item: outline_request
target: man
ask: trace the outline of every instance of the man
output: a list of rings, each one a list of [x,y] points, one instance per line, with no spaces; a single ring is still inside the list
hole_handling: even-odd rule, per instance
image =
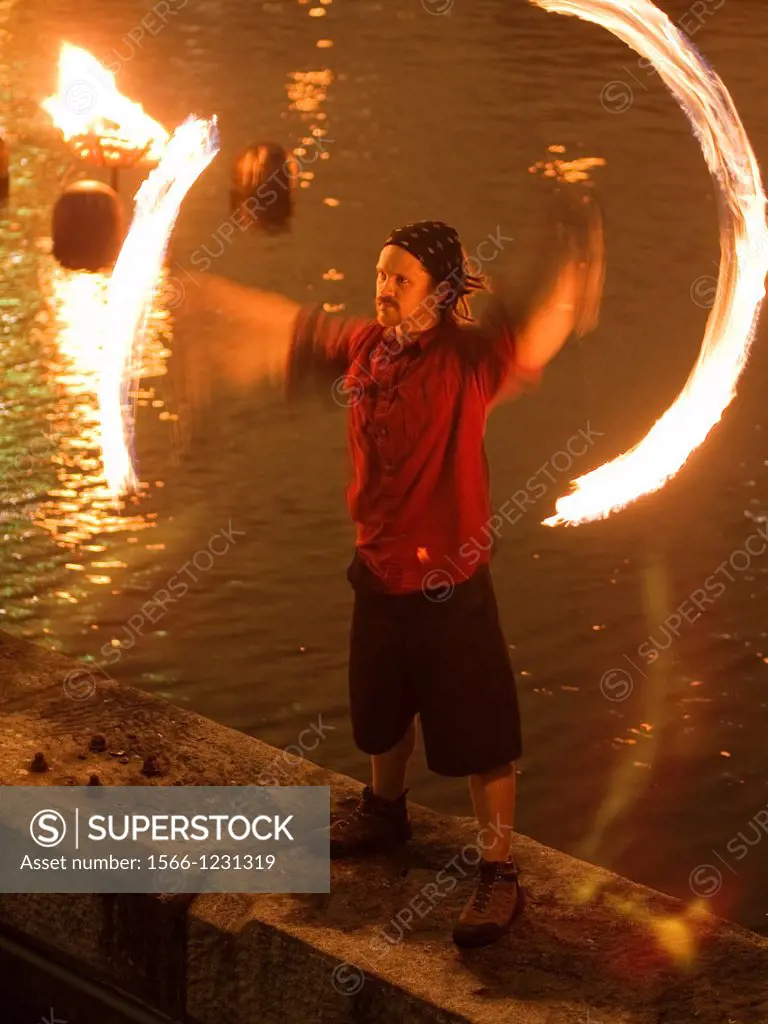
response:
[[[485,279],[471,274],[457,232],[442,222],[421,221],[392,232],[376,263],[376,319],[338,318],[318,308],[301,308],[283,297],[258,293],[248,304],[248,318],[257,335],[241,341],[236,376],[242,381],[283,376],[289,399],[310,391],[331,395],[348,409],[348,434],[354,472],[347,499],[357,532],[355,553],[346,573],[355,593],[350,638],[349,683],[352,725],[356,744],[371,757],[371,779],[355,809],[331,823],[331,856],[368,855],[393,849],[412,836],[406,803],[406,773],[420,720],[428,767],[445,776],[468,777],[482,853],[476,885],[454,928],[454,941],[461,947],[478,947],[500,939],[523,909],[524,895],[511,847],[515,805],[515,766],[522,749],[515,679],[500,624],[486,551],[471,566],[458,550],[488,522],[491,512],[484,435],[488,409],[540,380],[541,371],[572,333],[582,334],[596,324],[604,273],[602,222],[594,202],[589,202],[579,231],[560,223],[561,250],[539,281],[538,294],[513,301],[502,279],[496,281],[481,323],[471,321],[465,298],[484,287]]]

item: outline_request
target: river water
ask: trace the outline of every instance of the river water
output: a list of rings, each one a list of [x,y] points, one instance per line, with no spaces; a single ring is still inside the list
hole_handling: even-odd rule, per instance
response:
[[[619,42],[599,29],[509,0],[334,0],[328,3],[173,0],[158,11],[136,0],[6,0],[0,7],[3,28],[2,120],[13,149],[14,196],[2,212],[2,457],[3,467],[2,621],[6,629],[99,665],[110,653],[109,673],[278,746],[299,745],[318,763],[365,779],[367,762],[352,743],[346,708],[346,647],[351,594],[344,575],[354,537],[343,500],[347,470],[343,414],[314,403],[286,407],[276,391],[217,392],[207,413],[192,420],[179,401],[172,356],[187,273],[207,251],[220,277],[357,312],[370,312],[377,250],[393,225],[436,217],[456,224],[469,251],[498,230],[512,239],[538,199],[543,180],[528,170],[561,145],[567,157],[597,157],[606,163],[593,172],[606,213],[609,265],[602,322],[594,334],[560,353],[537,392],[493,412],[486,435],[496,504],[503,505],[533,477],[545,488],[515,524],[504,526],[492,565],[502,618],[518,675],[525,729],[517,827],[537,839],[683,898],[706,897],[716,912],[768,932],[768,862],[762,823],[768,803],[768,555],[756,554],[768,510],[768,415],[764,398],[768,342],[762,326],[736,399],[702,449],[665,489],[604,522],[566,530],[540,526],[571,479],[638,441],[680,390],[700,346],[719,255],[716,196],[696,141],[662,82]],[[186,199],[173,239],[169,286],[153,307],[137,409],[136,442],[141,494],[117,510],[108,501],[99,463],[93,339],[103,279],[62,273],[49,256],[51,207],[64,183],[84,174],[38,105],[54,88],[58,48],[64,39],[118,64],[119,87],[170,128],[192,113],[219,115],[223,150]],[[299,150],[304,139],[323,139],[324,158],[305,164],[292,231],[272,236],[238,232],[230,245],[220,246],[233,158],[249,143],[268,139]],[[768,154],[764,105],[768,16],[763,0],[727,0],[684,22],[730,89],[759,159]],[[465,785],[427,773],[420,754],[411,776],[411,797],[443,811],[470,813]],[[140,607],[173,578],[176,598],[150,622]],[[226,329],[212,312],[199,326],[212,346]],[[585,454],[568,461],[566,446],[577,434],[591,438]],[[696,613],[689,596],[709,580],[711,602]],[[127,203],[142,176],[126,171],[119,186]],[[686,2],[661,4],[675,21],[686,17]]]

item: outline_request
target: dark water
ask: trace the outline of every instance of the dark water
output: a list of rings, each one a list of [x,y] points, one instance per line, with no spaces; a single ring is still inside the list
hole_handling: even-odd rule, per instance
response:
[[[503,623],[519,677],[525,728],[518,825],[525,834],[692,901],[691,873],[708,864],[693,880],[715,911],[765,931],[768,909],[768,841],[759,816],[768,806],[768,554],[737,558],[717,598],[696,617],[685,600],[765,524],[768,505],[767,337],[762,326],[736,399],[702,449],[666,488],[607,521],[570,530],[541,527],[571,479],[638,441],[678,393],[698,351],[708,311],[700,301],[719,256],[715,192],[686,120],[662,84],[617,40],[593,26],[543,13],[515,0],[455,0],[449,15],[429,14],[418,0],[334,0],[318,18],[305,3],[191,0],[137,47],[127,35],[152,7],[129,0],[5,0],[3,118],[13,146],[15,193],[2,222],[2,455],[6,468],[2,589],[5,628],[94,662],[109,641],[127,641],[111,673],[272,743],[313,745],[312,723],[326,734],[309,758],[364,779],[367,763],[352,744],[346,710],[346,645],[351,596],[344,574],[354,538],[343,501],[347,469],[343,418],[312,404],[287,409],[275,393],[220,394],[205,419],[187,424],[175,401],[173,316],[161,305],[155,310],[136,428],[142,499],[115,514],[100,481],[92,378],[88,377],[89,286],[55,273],[47,254],[51,206],[65,177],[78,172],[37,103],[55,89],[55,59],[62,39],[121,62],[117,84],[169,127],[193,113],[220,115],[223,151],[188,196],[173,239],[174,273],[179,281],[227,216],[228,174],[237,151],[259,138],[297,147],[308,133],[324,129],[329,157],[310,166],[292,233],[274,238],[239,235],[210,269],[229,279],[368,313],[376,254],[392,226],[420,218],[442,218],[458,226],[469,251],[495,230],[514,237],[542,186],[528,169],[554,146],[607,161],[595,174],[606,211],[610,257],[600,330],[560,353],[539,391],[495,412],[487,429],[495,502],[502,505],[536,473],[548,490],[502,537],[493,566]],[[768,154],[764,109],[768,13],[763,0],[730,0],[703,18],[694,39],[727,83],[759,159]],[[469,813],[465,784],[429,775],[420,759],[412,774],[412,797],[442,810]],[[141,605],[180,572],[190,588],[154,624],[141,617]],[[581,429],[599,434],[585,455],[558,473],[550,461]],[[206,571],[190,569],[190,561],[226,528],[242,532]],[[650,666],[636,652],[649,639],[668,650]],[[687,614],[670,644],[662,626],[684,605]],[[127,173],[121,187],[126,200],[141,178]],[[687,3],[661,4],[677,20]],[[608,672],[628,671],[622,692]]]

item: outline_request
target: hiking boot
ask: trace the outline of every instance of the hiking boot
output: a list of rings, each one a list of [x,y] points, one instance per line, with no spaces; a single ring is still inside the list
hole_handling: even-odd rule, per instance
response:
[[[371,786],[365,786],[360,802],[348,813],[334,820],[330,827],[330,857],[336,858],[385,852],[411,839],[411,829],[406,806],[406,791],[395,800],[388,800],[374,794]]]
[[[481,860],[478,869],[478,878],[474,892],[463,908],[453,932],[453,938],[456,945],[462,948],[478,948],[495,942],[507,932],[516,918],[523,910],[525,903],[525,893],[518,880],[519,870],[512,859],[506,862],[492,862]]]

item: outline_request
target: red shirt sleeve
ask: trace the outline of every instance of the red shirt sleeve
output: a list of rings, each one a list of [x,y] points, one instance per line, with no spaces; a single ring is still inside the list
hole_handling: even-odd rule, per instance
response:
[[[492,297],[488,302],[481,324],[476,330],[474,349],[474,370],[487,407],[517,396],[522,392],[534,389],[541,381],[542,369],[532,370],[519,366],[516,357],[516,330],[507,315],[503,304]]]
[[[357,317],[347,317],[326,313],[321,305],[303,307],[297,319],[287,361],[285,380],[285,393],[288,401],[310,394],[331,397],[333,389],[348,373],[356,342],[371,324],[370,320]]]

